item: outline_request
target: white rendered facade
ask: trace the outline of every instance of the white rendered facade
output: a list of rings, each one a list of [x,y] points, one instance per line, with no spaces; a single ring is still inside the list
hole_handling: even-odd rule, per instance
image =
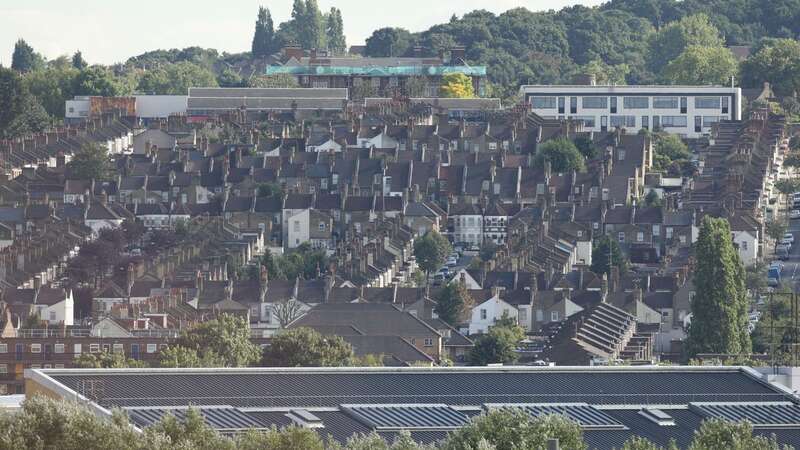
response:
[[[533,112],[545,118],[583,120],[584,130],[601,132],[621,128],[633,134],[642,129],[657,129],[691,138],[695,138],[709,133],[714,122],[725,120],[741,120],[741,88],[713,86],[672,86],[548,85],[525,85],[520,88],[520,92]]]

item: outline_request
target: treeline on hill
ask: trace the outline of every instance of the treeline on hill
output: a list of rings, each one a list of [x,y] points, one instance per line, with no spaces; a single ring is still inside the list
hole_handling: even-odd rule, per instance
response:
[[[769,80],[779,96],[794,96],[800,85],[800,0],[613,0],[599,7],[574,6],[557,11],[533,12],[519,7],[498,15],[481,9],[415,34],[400,28],[379,28],[366,40],[366,56],[403,56],[412,54],[415,46],[422,46],[426,55],[435,55],[456,45],[464,46],[469,64],[486,64],[492,87],[490,95],[511,100],[520,84],[569,83],[576,73],[595,73],[599,82],[636,84],[659,83],[693,84],[730,83],[730,76],[738,76],[743,87],[756,87]],[[0,104],[11,106],[0,112],[0,138],[13,137],[39,129],[64,117],[64,100],[76,95],[126,95],[136,92],[159,94],[184,94],[190,86],[218,86],[290,87],[296,84],[291,76],[261,76],[267,57],[287,45],[329,49],[337,55],[346,51],[341,12],[335,8],[322,14],[316,0],[294,0],[290,20],[275,26],[269,10],[261,7],[257,13],[250,52],[232,54],[198,47],[151,51],[112,66],[89,65],[80,53],[47,61],[22,40],[17,43],[12,62],[13,71],[0,68]],[[737,44],[754,47],[749,59],[740,64],[728,48]]]

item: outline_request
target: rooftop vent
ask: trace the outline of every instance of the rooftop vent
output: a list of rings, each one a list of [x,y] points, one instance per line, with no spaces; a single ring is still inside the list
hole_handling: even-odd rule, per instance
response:
[[[299,426],[306,428],[324,428],[324,425],[321,419],[312,413],[307,410],[303,409],[294,409],[289,411],[286,415],[290,419]]]
[[[649,420],[661,426],[676,426],[676,424],[673,417],[666,413],[662,410],[653,408],[645,408],[640,411],[640,414]]]

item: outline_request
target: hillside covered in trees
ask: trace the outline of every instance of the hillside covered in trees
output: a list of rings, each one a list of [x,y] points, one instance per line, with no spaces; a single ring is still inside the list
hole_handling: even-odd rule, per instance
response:
[[[417,45],[431,56],[457,45],[465,46],[468,63],[486,65],[492,86],[491,95],[512,100],[520,84],[568,83],[576,73],[595,73],[599,82],[637,84],[660,83],[705,84],[729,83],[734,75],[743,87],[758,87],[765,81],[773,82],[777,95],[791,97],[800,89],[800,5],[800,0],[613,0],[598,7],[575,6],[556,11],[533,12],[519,7],[498,15],[479,9],[415,34],[400,28],[379,28],[366,40],[366,56],[402,56],[411,54]],[[16,45],[11,70],[0,68],[0,100],[11,107],[0,114],[0,138],[17,136],[40,128],[64,116],[64,100],[76,95],[126,95],[136,92],[160,94],[181,94],[190,86],[235,86],[284,87],[293,85],[291,77],[273,79],[260,75],[270,56],[286,45],[327,48],[335,54],[345,54],[344,19],[337,8],[321,12],[315,0],[295,0],[290,20],[274,25],[269,9],[258,9],[252,36],[242,35],[243,48],[249,44],[250,51],[233,54],[195,47],[151,51],[112,66],[89,65],[92,56],[79,54],[46,60],[21,39]],[[749,58],[743,62],[734,57],[730,46],[752,46]]]

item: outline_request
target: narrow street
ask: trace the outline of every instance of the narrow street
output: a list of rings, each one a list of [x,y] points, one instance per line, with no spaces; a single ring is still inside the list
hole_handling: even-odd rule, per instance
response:
[[[793,233],[795,237],[798,241],[792,246],[789,259],[783,262],[783,266],[781,274],[781,289],[784,291],[792,290],[793,291],[800,291],[800,219],[790,220],[787,231]]]

